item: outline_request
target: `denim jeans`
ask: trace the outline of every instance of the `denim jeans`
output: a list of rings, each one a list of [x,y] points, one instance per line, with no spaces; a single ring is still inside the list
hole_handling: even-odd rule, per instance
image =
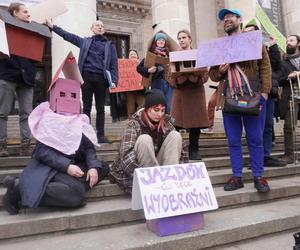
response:
[[[28,123],[28,117],[32,110],[33,94],[33,87],[22,84],[23,83],[12,82],[0,79],[0,141],[6,140],[7,136],[7,125],[8,115],[12,108],[15,95],[16,92],[17,96],[17,99],[19,103],[19,115],[20,133],[21,141],[25,141],[31,139],[31,134]]]
[[[242,143],[241,144],[243,126],[245,128],[246,136],[251,162],[252,172],[253,176],[257,177],[262,176],[264,171],[263,162],[264,153],[263,148],[263,134],[265,117],[266,101],[262,96],[261,101],[262,109],[259,116],[239,115],[234,115],[223,112],[223,116],[224,126],[226,134],[228,140],[231,163],[232,167],[233,175],[237,177],[242,177],[243,160]]]

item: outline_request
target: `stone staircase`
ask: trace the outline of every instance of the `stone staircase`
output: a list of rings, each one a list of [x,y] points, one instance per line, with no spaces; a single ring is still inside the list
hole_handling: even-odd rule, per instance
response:
[[[209,173],[220,209],[205,213],[205,229],[188,233],[164,237],[159,237],[147,230],[142,211],[132,211],[130,197],[122,192],[115,184],[111,184],[106,180],[102,182],[88,194],[88,201],[86,206],[77,210],[41,208],[35,210],[23,209],[19,215],[9,216],[3,209],[0,201],[0,249],[105,249],[109,250],[122,249],[173,249],[245,249],[234,247],[247,241],[250,249],[276,249],[280,250],[291,249],[293,245],[292,232],[300,231],[300,165],[291,164],[286,167],[278,168],[266,168],[265,173],[271,188],[271,192],[267,194],[258,194],[253,186],[251,171],[244,167],[244,174],[245,188],[230,192],[225,192],[222,187],[231,174],[226,138],[220,129],[214,135],[201,135],[200,144],[200,151]],[[29,157],[20,157],[16,155],[18,148],[18,137],[10,140],[9,150],[12,156],[5,158],[0,158],[0,199],[6,191],[2,185],[3,179],[7,174],[18,175],[29,160]],[[110,124],[108,120],[108,126],[114,129],[109,138],[111,142],[103,145],[97,151],[98,156],[108,162],[112,162],[116,155],[119,145],[120,134],[124,127],[125,123]],[[264,243],[264,248],[254,244],[257,240],[263,241],[269,237],[276,241],[281,242],[281,235],[288,233],[292,236],[283,247],[278,243],[275,247]],[[283,150],[283,139],[280,134],[276,139],[274,154],[280,154]],[[246,162],[248,158],[244,138],[243,141]],[[12,125],[9,130],[16,129]]]

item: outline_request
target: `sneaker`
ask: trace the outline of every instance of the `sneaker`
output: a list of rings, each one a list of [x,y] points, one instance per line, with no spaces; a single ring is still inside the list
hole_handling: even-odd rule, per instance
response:
[[[19,155],[22,156],[30,156],[32,152],[30,142],[30,140],[24,140],[26,141],[22,141],[20,146]]]
[[[294,162],[294,158],[292,154],[287,154],[289,155],[285,154],[281,156],[280,159],[281,160],[285,162],[287,163],[285,164],[292,164]]]
[[[265,158],[264,156],[264,166],[267,167],[282,167],[287,165],[287,163],[285,161],[281,160],[275,158],[270,156],[266,156]]]
[[[201,133],[206,134],[213,134],[214,133],[213,128],[214,127],[208,127],[210,128],[201,129]]]
[[[9,214],[13,215],[18,214],[20,209],[19,204],[20,197],[19,196],[14,190],[16,177],[10,176],[6,176],[3,181],[3,186],[7,188],[7,190],[5,194],[2,199],[2,204],[4,208]]]
[[[244,185],[241,177],[238,177],[232,176],[227,182],[224,186],[224,190],[227,191],[233,191],[244,187]]]
[[[199,152],[200,151],[192,151],[190,152],[189,153],[189,160],[202,160],[202,158]]]
[[[262,193],[266,193],[270,191],[270,188],[267,181],[264,177],[254,177],[254,186],[257,190],[258,192]]]

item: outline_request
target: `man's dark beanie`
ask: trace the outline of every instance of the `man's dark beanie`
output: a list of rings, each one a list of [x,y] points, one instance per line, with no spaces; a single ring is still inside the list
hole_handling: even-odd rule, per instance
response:
[[[145,102],[144,106],[146,109],[152,106],[162,104],[162,105],[166,105],[166,100],[164,95],[162,91],[158,89],[152,89],[148,91],[147,91],[145,95]]]

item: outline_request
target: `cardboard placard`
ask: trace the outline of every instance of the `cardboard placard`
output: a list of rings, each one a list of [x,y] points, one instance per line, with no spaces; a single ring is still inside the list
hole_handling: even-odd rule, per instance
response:
[[[110,88],[109,90],[111,93],[120,92],[130,91],[141,90],[144,88],[141,84],[142,78],[140,74],[136,71],[136,68],[139,63],[139,61],[138,60],[130,59],[118,59],[118,84],[116,88]]]
[[[132,209],[135,210],[143,208],[146,219],[149,220],[174,216],[212,210],[218,208],[217,201],[204,162],[199,162],[197,163],[192,163],[157,167],[139,168],[135,169],[133,182],[132,199]]]
[[[155,66],[156,62],[158,64],[167,64],[169,63],[169,59],[170,58],[166,57],[159,56],[149,51],[148,51],[145,58],[144,63],[144,67],[149,68],[153,66]],[[148,78],[144,77],[142,77],[142,86],[147,87],[149,86],[152,80],[152,75],[154,74],[150,74],[150,75]]]
[[[257,60],[262,58],[262,33],[261,29],[256,31],[253,31],[225,37],[201,42],[198,47],[196,67],[207,67],[219,65],[227,63],[233,63],[245,61]]]
[[[34,21],[39,23],[43,23],[44,22],[46,18],[51,19],[64,13],[67,12],[67,9],[63,1],[64,0],[45,0],[41,2],[41,3],[33,5],[29,7],[28,7],[30,14],[30,19]]]
[[[171,77],[177,77],[183,74],[184,73],[198,73],[200,74],[205,73],[209,70],[205,67],[206,68],[196,68],[197,50],[198,52],[197,48],[192,50],[184,50],[180,51],[170,52],[170,67]]]
[[[257,18],[268,33],[273,36],[276,40],[279,47],[285,52],[286,52],[286,38],[276,27],[271,21],[267,15],[258,3],[256,3],[256,16]]]
[[[7,37],[6,31],[5,24],[1,19],[0,22],[0,53],[0,59],[3,58],[8,58],[10,54],[9,55],[9,50],[8,46]]]

